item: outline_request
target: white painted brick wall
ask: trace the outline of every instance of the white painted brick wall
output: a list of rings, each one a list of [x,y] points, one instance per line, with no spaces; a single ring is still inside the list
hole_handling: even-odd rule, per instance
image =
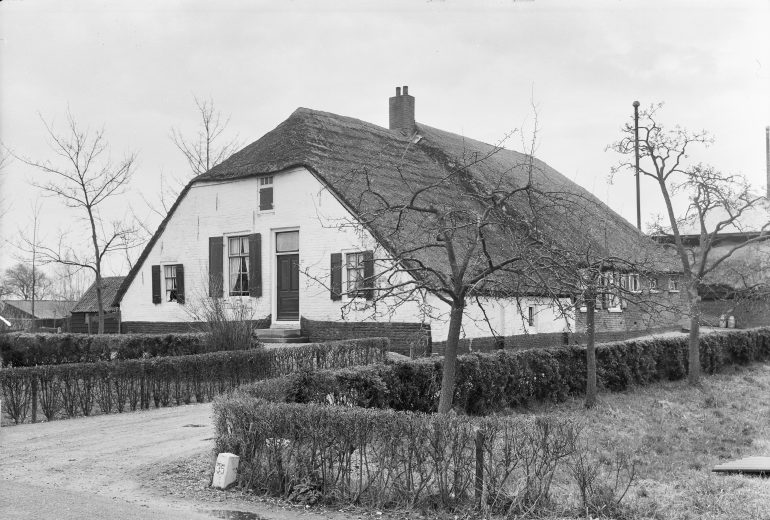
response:
[[[122,321],[194,321],[190,311],[208,292],[208,237],[246,235],[252,233],[262,233],[262,298],[229,297],[230,301],[240,300],[252,306],[255,320],[275,313],[275,235],[276,231],[299,230],[300,252],[300,315],[312,320],[333,321],[371,319],[371,310],[356,311],[338,301],[330,300],[328,281],[331,253],[375,249],[375,258],[382,258],[382,252],[376,250],[376,243],[369,234],[353,226],[343,226],[351,221],[351,214],[304,167],[274,175],[274,212],[259,213],[259,177],[226,182],[199,184],[192,187],[181,202],[124,296],[121,305]],[[183,306],[174,302],[152,303],[151,265],[184,264],[186,302]],[[432,318],[422,315],[416,302],[388,310],[384,304],[378,307],[379,320],[414,322],[425,320],[431,323],[434,341],[446,339],[448,307],[433,297],[428,301],[437,311]],[[484,307],[496,331],[505,335],[523,333],[525,328],[514,302],[489,301]],[[463,333],[465,337],[491,336],[490,327],[479,322],[484,316],[476,304],[467,307]],[[538,302],[540,308],[534,332],[557,332],[564,328],[564,320],[556,317],[542,302]],[[228,265],[226,250],[222,250],[226,284]],[[526,310],[527,302],[522,300],[522,308]]]

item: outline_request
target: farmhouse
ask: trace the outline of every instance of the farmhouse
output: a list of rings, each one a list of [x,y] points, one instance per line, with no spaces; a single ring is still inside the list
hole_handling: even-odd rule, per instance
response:
[[[412,248],[418,252],[411,261],[440,272],[447,260],[420,245],[438,238],[424,235],[428,224],[413,217],[404,220],[371,218],[382,207],[403,204],[419,193],[427,205],[467,206],[480,187],[496,182],[526,184],[528,175],[539,185],[589,201],[596,208],[591,217],[602,224],[601,240],[595,236],[596,245],[620,256],[649,242],[635,228],[582,188],[532,156],[475,141],[415,122],[415,99],[405,87],[389,99],[389,128],[343,116],[300,108],[276,128],[187,185],[117,291],[114,302],[121,312],[121,332],[186,330],[201,317],[200,306],[208,298],[221,298],[232,308],[243,309],[263,327],[297,329],[312,341],[360,336],[389,336],[397,350],[407,351],[433,343],[438,349],[447,336],[448,305],[429,294],[402,301],[388,290],[410,278],[408,264],[396,277],[378,278],[397,257],[394,252]],[[581,331],[583,317],[562,310],[535,284],[527,283],[518,294],[495,295],[493,291],[467,304],[462,334],[467,348],[489,347],[491,336],[538,338],[552,342],[566,330]],[[633,306],[605,300],[597,321],[604,332],[615,334],[675,326],[679,316],[656,321]],[[572,230],[569,214],[555,218],[543,231],[568,235]],[[492,236],[489,243],[494,256],[512,245]],[[445,182],[459,167],[463,165],[460,181]]]

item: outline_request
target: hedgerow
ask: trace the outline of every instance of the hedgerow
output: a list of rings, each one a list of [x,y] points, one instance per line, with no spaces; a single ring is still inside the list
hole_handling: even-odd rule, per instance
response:
[[[336,368],[360,364],[383,362],[389,345],[388,338],[368,338],[279,348],[216,352],[183,356],[76,363],[0,369],[0,388],[3,398],[3,409],[17,424],[25,421],[30,411],[39,408],[48,420],[92,414],[97,408],[100,413],[120,412],[137,409],[202,402],[246,383],[289,374],[298,370],[312,370]]]
[[[105,335],[30,333],[12,333],[0,335],[0,358],[4,366],[18,367],[68,363],[85,363],[118,359],[136,359],[144,357],[174,356],[200,354],[211,351],[207,335],[200,333],[148,334],[113,334]]]
[[[492,353],[462,355],[457,359],[454,407],[467,413],[479,415],[536,401],[562,401],[570,395],[582,394],[585,390],[585,348],[573,346],[522,351],[499,351]],[[280,395],[290,402],[331,403],[409,411],[434,412],[437,408],[442,372],[442,359],[434,358],[340,370],[298,373],[289,377]],[[622,391],[633,385],[644,385],[655,381],[681,379],[687,375],[688,339],[684,335],[605,344],[597,347],[598,377],[600,386],[609,391]],[[704,335],[700,343],[702,367],[705,373],[715,373],[726,366],[770,359],[770,327]],[[247,386],[239,390],[249,396],[273,398],[264,392],[271,386],[251,387]]]
[[[533,510],[549,502],[555,472],[564,469],[575,450],[579,432],[574,423],[556,418],[508,417],[491,416],[478,420],[452,414],[441,415],[310,404],[276,403],[248,397],[229,397],[215,400],[214,417],[217,433],[217,451],[239,455],[238,479],[241,486],[263,493],[280,496],[299,502],[356,503],[371,507],[424,507],[455,508],[476,499],[495,512],[504,512],[509,515]]]

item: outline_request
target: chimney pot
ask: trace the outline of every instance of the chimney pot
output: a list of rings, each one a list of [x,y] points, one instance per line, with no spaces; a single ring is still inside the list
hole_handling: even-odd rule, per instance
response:
[[[404,95],[408,95],[408,86],[403,86],[403,93]]]
[[[396,87],[396,97],[401,96],[401,87]]]

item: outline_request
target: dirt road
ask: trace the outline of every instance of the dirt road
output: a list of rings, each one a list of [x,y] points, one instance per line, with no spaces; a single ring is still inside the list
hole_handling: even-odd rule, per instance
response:
[[[349,518],[345,515],[316,514],[312,512],[299,512],[238,497],[239,493],[222,492],[206,489],[209,461],[213,457],[214,437],[210,404],[204,404],[6,427],[0,428],[0,518],[19,519],[45,518],[68,519],[96,518],[123,519],[173,519],[236,518],[244,520],[280,520],[296,518]],[[182,489],[185,483],[196,489],[188,493]],[[232,511],[248,512],[237,516]]]

